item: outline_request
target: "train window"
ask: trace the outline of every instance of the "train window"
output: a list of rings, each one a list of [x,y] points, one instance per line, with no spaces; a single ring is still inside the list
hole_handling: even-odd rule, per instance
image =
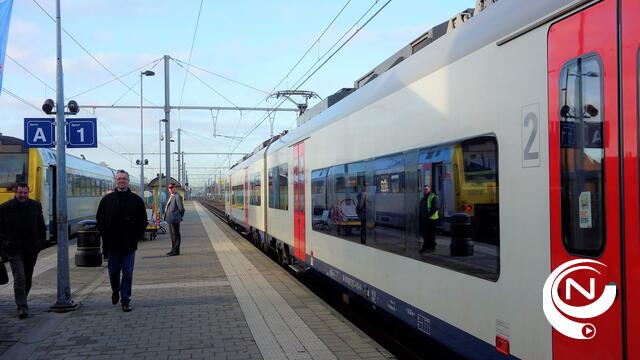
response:
[[[261,174],[257,173],[251,176],[250,185],[250,203],[251,205],[260,206],[261,204],[261,182],[260,175]]]
[[[406,237],[405,188],[405,161],[404,154],[398,154],[374,159],[373,170],[375,190],[373,201],[373,220],[375,223],[374,231],[375,235],[374,242],[376,247],[395,252],[404,252],[406,245]]]
[[[320,231],[329,231],[329,208],[327,205],[327,198],[326,185],[328,169],[319,169],[317,170],[313,170],[311,174],[311,185],[312,211],[312,229]]]
[[[499,275],[499,213],[498,190],[498,148],[495,136],[483,136],[433,148],[409,150],[403,153],[312,171],[312,229],[318,231],[418,260],[495,282]],[[422,250],[425,241],[428,217],[419,208],[428,208],[428,198],[424,199],[423,184],[429,184],[438,197],[439,209],[435,224],[435,249]],[[339,188],[343,178],[345,186]]]
[[[497,168],[497,158],[496,143],[493,141],[487,141],[485,137],[481,137],[474,139],[468,140],[461,143],[463,159],[464,175],[465,182],[474,182],[481,183],[495,179]]]
[[[23,154],[0,154],[0,187],[7,188],[11,188],[18,182],[27,182],[27,170],[28,166],[27,159],[27,153]]]
[[[81,180],[81,176],[77,175],[73,175],[73,192],[74,196],[81,196],[82,187]]]
[[[284,210],[288,210],[288,168],[287,164],[283,164],[278,167],[279,171],[279,209]]]
[[[238,209],[244,209],[244,185],[240,184],[242,185],[236,185],[232,187],[232,207]]]
[[[273,167],[269,170],[268,188],[269,194],[269,207],[282,210],[288,210],[288,168],[287,164],[281,164],[281,165]]]
[[[603,91],[602,64],[598,55],[588,55],[564,64],[560,77],[560,149],[562,238],[566,248],[570,253],[589,256],[598,256],[605,247],[604,210],[604,162]]]
[[[73,174],[67,173],[67,180],[66,184],[67,188],[67,195],[68,197],[72,197],[73,195]]]

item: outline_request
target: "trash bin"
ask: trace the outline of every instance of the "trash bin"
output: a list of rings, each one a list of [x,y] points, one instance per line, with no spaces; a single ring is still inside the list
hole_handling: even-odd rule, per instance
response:
[[[452,215],[450,219],[451,223],[451,235],[450,252],[451,256],[472,256],[474,252],[473,237],[473,230],[470,215],[462,213]]]
[[[85,220],[78,223],[77,240],[77,251],[75,257],[75,265],[82,267],[97,267],[102,265],[103,260],[101,250],[101,244],[99,234],[97,227],[97,222],[94,220]]]

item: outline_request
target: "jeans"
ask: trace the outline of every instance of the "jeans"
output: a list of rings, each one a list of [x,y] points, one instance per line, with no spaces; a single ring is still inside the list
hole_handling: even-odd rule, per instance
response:
[[[13,256],[9,256],[9,260],[13,277],[13,281],[15,302],[18,307],[28,308],[27,301],[27,297],[31,288],[32,284],[33,271],[37,260],[37,253],[21,252]]]
[[[120,292],[121,304],[128,304],[130,301],[132,290],[132,279],[134,267],[135,251],[128,253],[122,254],[111,251],[109,251],[108,265],[111,287],[113,292],[116,293]],[[120,273],[122,270],[122,278],[120,278]]]

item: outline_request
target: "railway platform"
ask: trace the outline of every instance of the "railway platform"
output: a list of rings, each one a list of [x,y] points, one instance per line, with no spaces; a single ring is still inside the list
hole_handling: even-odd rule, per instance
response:
[[[394,357],[299,283],[292,276],[197,203],[188,201],[185,219],[181,226],[182,234],[181,256],[168,257],[164,254],[170,250],[170,235],[159,235],[155,240],[141,242],[136,255],[132,299],[133,312],[124,313],[119,305],[112,305],[106,262],[100,267],[74,267],[75,245],[71,244],[69,253],[72,298],[82,305],[75,311],[64,314],[48,312],[56,297],[56,248],[52,247],[41,252],[35,271],[32,291],[29,296],[30,316],[24,320],[18,319],[13,297],[12,283],[0,287],[0,359],[313,359],[388,359]]]

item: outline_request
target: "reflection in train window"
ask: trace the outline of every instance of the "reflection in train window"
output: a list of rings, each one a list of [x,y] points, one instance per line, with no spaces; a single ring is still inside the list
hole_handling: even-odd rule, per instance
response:
[[[312,207],[312,229],[350,241],[492,281],[497,281],[499,274],[499,220],[498,181],[498,148],[495,136],[482,136],[462,141],[428,148],[408,150],[403,153],[383,156],[371,159],[311,171]],[[428,183],[438,196],[440,205],[436,234],[436,249],[431,252],[419,252],[423,242],[418,210],[423,188]]]
[[[261,174],[257,173],[251,176],[250,185],[250,205],[260,206],[261,204],[261,184],[260,175]]]
[[[312,229],[320,231],[329,231],[329,209],[327,205],[326,180],[328,169],[318,169],[311,172],[311,188],[312,210]]]
[[[0,154],[0,187],[9,188],[13,187],[18,182],[27,182],[27,153],[24,154]]]
[[[376,247],[395,252],[403,252],[406,247],[406,222],[404,185],[405,171],[405,163],[404,154],[398,154],[374,159],[374,163],[375,195],[373,201],[375,228],[375,236],[374,240]]]
[[[588,55],[565,64],[560,75],[560,122],[561,196],[562,238],[565,246],[570,253],[595,256],[601,253],[605,246],[604,229],[604,134],[602,104],[603,83],[601,59],[596,55]]]
[[[281,165],[270,168],[268,174],[269,207],[282,210],[288,210],[288,168],[287,164],[281,164]]]
[[[236,185],[232,187],[232,207],[236,209],[244,209],[244,185],[240,184],[242,185]]]

